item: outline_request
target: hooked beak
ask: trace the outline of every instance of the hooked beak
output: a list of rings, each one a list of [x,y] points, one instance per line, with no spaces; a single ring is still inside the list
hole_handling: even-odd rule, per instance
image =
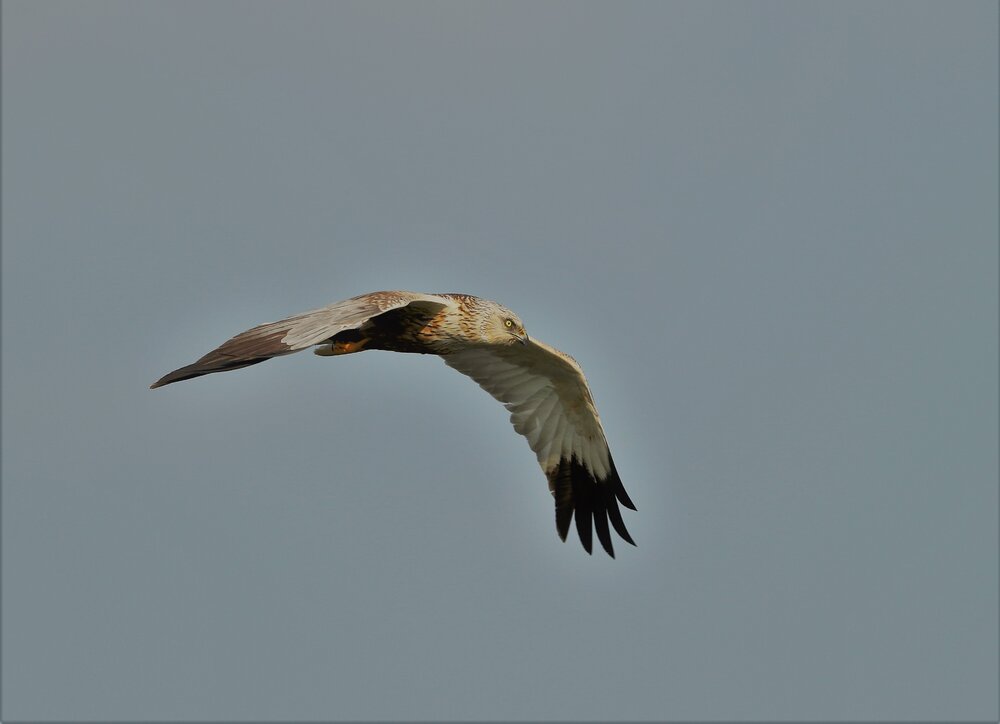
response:
[[[529,343],[529,339],[528,334],[525,332],[521,335],[516,338],[521,342],[522,345],[526,345]]]

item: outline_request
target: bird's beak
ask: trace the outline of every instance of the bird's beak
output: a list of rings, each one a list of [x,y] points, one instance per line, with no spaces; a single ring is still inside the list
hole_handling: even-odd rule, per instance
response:
[[[529,342],[529,338],[526,332],[524,332],[518,338],[522,345],[527,345]]]

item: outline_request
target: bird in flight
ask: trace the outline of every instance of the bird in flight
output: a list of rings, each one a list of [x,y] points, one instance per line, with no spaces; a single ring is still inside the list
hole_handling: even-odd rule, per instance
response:
[[[365,294],[242,332],[193,363],[169,373],[151,385],[151,389],[198,376],[240,368],[312,347],[316,355],[335,356],[375,349],[411,353],[440,355],[447,365],[468,376],[508,409],[515,430],[526,438],[545,474],[555,503],[556,528],[561,539],[565,541],[574,515],[578,534],[585,551],[592,553],[592,527],[606,553],[615,557],[608,522],[625,542],[636,545],[624,524],[618,503],[635,510],[615,468],[596,407],[581,367],[568,355],[528,336],[519,316],[495,302],[464,294],[428,294],[400,291],[384,291]]]

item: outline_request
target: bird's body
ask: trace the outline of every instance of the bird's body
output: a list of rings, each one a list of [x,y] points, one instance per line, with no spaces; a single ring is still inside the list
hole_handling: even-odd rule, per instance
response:
[[[376,302],[388,308],[365,331],[358,330],[356,335],[341,333],[328,352],[320,348],[315,351],[320,355],[349,353],[367,348],[398,352],[443,355],[451,354],[479,341],[486,343],[487,339],[483,335],[483,323],[495,304],[467,294],[448,294],[420,295],[404,292],[377,292]],[[508,310],[503,310],[509,315],[514,315]]]
[[[621,537],[634,545],[621,517],[618,503],[634,509],[614,466],[597,411],[581,368],[571,357],[528,336],[517,314],[497,303],[466,294],[428,294],[400,291],[385,291],[362,295],[276,322],[260,325],[234,337],[192,364],[171,372],[153,384],[153,388],[207,374],[240,368],[311,347],[320,356],[334,356],[372,349],[441,356],[446,364],[471,377],[510,411],[515,430],[527,439],[547,477],[556,506],[557,531],[564,541],[575,512],[578,533],[587,552],[592,548],[591,520],[604,549],[614,556],[608,525],[609,521]]]

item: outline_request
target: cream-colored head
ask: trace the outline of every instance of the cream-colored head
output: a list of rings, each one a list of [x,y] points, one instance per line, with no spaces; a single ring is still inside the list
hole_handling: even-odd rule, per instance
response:
[[[522,321],[514,312],[501,305],[491,302],[480,310],[481,315],[480,328],[484,341],[490,344],[506,345],[518,343],[527,344],[529,340]]]

